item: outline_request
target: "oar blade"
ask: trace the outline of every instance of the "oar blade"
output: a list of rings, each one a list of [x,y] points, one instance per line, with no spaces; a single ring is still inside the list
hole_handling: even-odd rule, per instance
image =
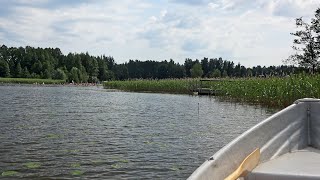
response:
[[[231,174],[224,180],[235,180],[240,177],[242,176],[246,176],[247,173],[251,171],[259,164],[260,156],[260,149],[258,148],[255,150],[245,158],[238,168]]]

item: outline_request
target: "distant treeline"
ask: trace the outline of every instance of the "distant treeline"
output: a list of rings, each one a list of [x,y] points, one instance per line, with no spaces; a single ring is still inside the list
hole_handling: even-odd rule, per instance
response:
[[[104,55],[100,56],[92,56],[87,53],[71,53],[64,55],[59,48],[35,48],[28,46],[24,48],[8,47],[3,44],[0,48],[0,77],[27,78],[60,79],[69,82],[95,82],[108,80],[145,79],[185,78],[188,77],[231,77],[284,76],[293,73],[304,71],[305,69],[292,66],[271,66],[267,67],[258,66],[251,68],[246,68],[239,63],[237,64],[231,61],[224,60],[221,58],[204,58],[200,60],[185,59],[184,64],[175,63],[172,59],[159,62],[150,60],[144,61],[134,60],[121,64],[117,64],[113,57]]]

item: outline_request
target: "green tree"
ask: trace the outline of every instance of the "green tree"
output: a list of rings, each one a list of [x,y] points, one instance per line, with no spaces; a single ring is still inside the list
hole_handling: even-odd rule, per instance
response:
[[[88,73],[89,71],[89,81],[92,82],[97,82],[98,78],[97,78],[99,71],[98,63],[96,59],[97,58],[91,58],[91,64],[90,62]]]
[[[212,77],[216,78],[221,77],[221,71],[218,69],[216,69],[212,72],[211,77]]]
[[[107,80],[108,76],[107,78],[108,68],[105,61],[104,60],[100,60],[98,61],[99,67],[99,71],[98,78],[100,81],[104,81]]]
[[[307,23],[308,22],[303,21],[302,17],[296,19],[296,25],[298,29],[295,33],[289,33],[295,37],[295,38],[293,42],[293,49],[294,49],[296,53],[292,55],[288,56],[290,57],[283,62],[288,63],[297,64],[299,65],[308,68],[312,69],[312,72],[314,72],[316,68],[319,64],[318,60],[320,56],[320,27],[319,23],[320,15],[320,7],[316,12],[315,17],[317,18],[313,18],[311,24]]]
[[[158,78],[160,79],[164,79],[169,77],[168,65],[164,63],[163,63],[159,65],[158,70]]]
[[[0,77],[10,77],[10,70],[9,66],[7,62],[3,60],[0,60]]]
[[[52,66],[53,61],[51,62],[48,60],[46,60],[43,64],[42,69],[44,78],[46,79],[50,79],[52,78],[53,70],[54,72],[53,64]]]
[[[72,67],[71,72],[70,70],[69,80],[70,82],[74,81],[72,82],[79,83],[80,82],[79,75],[79,69],[75,67]]]
[[[200,63],[196,63],[196,65],[195,63],[190,71],[191,73],[191,77],[194,78],[200,77],[204,74],[203,73],[202,67]]]
[[[201,60],[201,65],[203,70],[203,74],[206,76],[208,76],[209,71],[210,71],[209,67],[209,63],[208,58],[205,58]]]
[[[22,72],[22,77],[25,78],[30,78],[31,76],[29,71],[27,67],[24,67],[24,68]]]
[[[43,71],[43,78],[46,79],[51,79],[52,77],[52,76],[48,69],[45,69],[44,73]]]
[[[121,65],[116,65],[115,68],[115,76],[116,76],[118,80],[124,80],[129,78],[129,75],[127,66],[123,64],[119,64]]]
[[[186,75],[187,77],[191,77],[191,70],[194,64],[195,63],[191,60],[193,59],[187,58],[185,61],[184,66],[186,71]]]
[[[17,63],[15,77],[20,78],[22,77],[22,70],[20,62],[18,63]]]
[[[224,78],[228,76],[227,70],[224,70],[222,74],[223,79]]]
[[[38,60],[33,64],[31,69],[33,73],[37,74],[41,74],[42,70],[42,63]]]
[[[62,69],[58,69],[56,70],[55,70],[52,77],[53,79],[66,80],[67,78],[66,74],[65,73]]]
[[[79,73],[79,78],[80,82],[88,82],[88,79],[89,77],[84,66],[81,66],[80,71],[78,71]]]
[[[251,69],[248,69],[247,71],[247,75],[248,77],[252,77],[253,75],[253,73]]]

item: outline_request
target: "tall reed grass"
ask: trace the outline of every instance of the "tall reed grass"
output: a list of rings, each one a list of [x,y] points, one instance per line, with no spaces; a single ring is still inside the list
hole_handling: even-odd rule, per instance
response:
[[[13,83],[30,84],[34,84],[36,83],[41,84],[45,83],[43,84],[58,84],[65,83],[65,80],[60,80],[44,79],[38,79],[22,78],[0,78],[0,83]]]
[[[208,81],[202,82],[202,87],[210,88],[219,92],[217,95],[227,99],[231,99],[236,101],[254,103],[264,105],[271,107],[284,107],[292,104],[295,100],[308,97],[313,98],[320,98],[320,75],[297,75],[289,77],[255,78],[237,79],[225,79],[218,81]],[[111,88],[129,91],[134,91],[141,92],[145,91],[154,92],[179,93],[187,94],[192,93],[192,89],[199,86],[199,79],[169,79],[167,80],[141,80],[119,81],[115,81],[105,82],[104,85],[107,88]]]
[[[264,105],[272,107],[285,107],[291,104],[296,100],[302,98],[310,97],[311,98],[320,98],[320,75],[309,76],[305,75],[297,75],[289,77],[256,78],[227,80],[211,82],[203,82],[203,87],[209,87],[213,89],[218,90],[219,94],[216,95],[237,101],[253,103]]]
[[[118,81],[110,81],[104,82],[104,87],[106,88],[117,89],[126,91],[145,92],[170,93],[179,94],[187,94],[192,93],[192,85],[196,84],[198,80],[192,79],[176,79],[154,80],[147,80],[137,79],[139,80]]]

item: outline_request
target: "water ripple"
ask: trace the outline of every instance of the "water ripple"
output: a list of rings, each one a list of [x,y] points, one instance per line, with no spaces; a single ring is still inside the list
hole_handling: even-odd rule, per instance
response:
[[[0,86],[0,174],[14,174],[13,178],[8,176],[3,178],[14,179],[21,177],[29,179],[157,179],[185,179],[205,160],[231,140],[253,125],[265,118],[271,112],[261,108],[218,101],[212,98],[181,95],[111,92],[97,87],[49,87],[27,86]],[[31,166],[34,162],[38,166]]]

